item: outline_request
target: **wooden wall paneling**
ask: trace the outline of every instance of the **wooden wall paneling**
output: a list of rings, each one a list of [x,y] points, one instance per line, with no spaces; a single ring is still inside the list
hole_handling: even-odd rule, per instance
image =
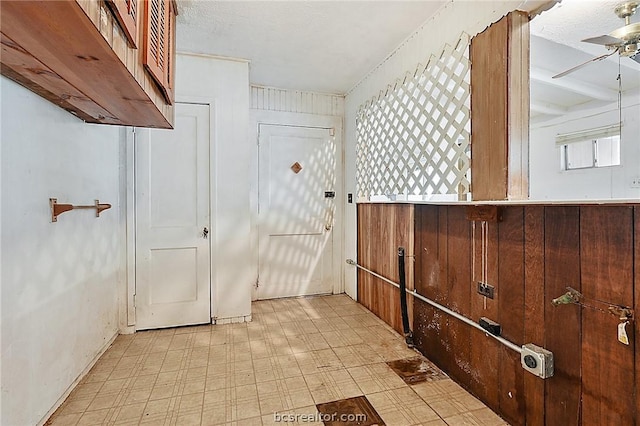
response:
[[[365,249],[366,235],[363,228],[364,218],[365,213],[364,210],[365,208],[363,204],[356,204],[356,229],[357,227],[356,243],[356,263],[362,264],[365,258]],[[366,307],[364,293],[364,276],[361,270],[356,268],[356,273],[357,301]]]
[[[395,231],[396,214],[398,210],[396,205],[378,204],[374,210],[375,223],[379,223],[381,231],[381,238],[375,240],[376,245],[372,248],[373,258],[375,262],[375,270],[381,275],[395,282],[398,282],[397,261],[396,251],[394,248],[394,243],[396,238]],[[394,293],[395,288],[389,284],[379,279],[375,279],[376,282],[375,287],[378,294],[376,300],[378,301],[375,313],[398,332],[393,311],[396,304]]]
[[[507,176],[507,110],[508,106],[507,75],[508,55],[507,42],[509,22],[505,17],[472,39],[470,49],[471,71],[471,147],[473,160],[471,164],[472,188],[472,196],[474,200],[498,200],[506,198]]]
[[[344,113],[344,97],[339,95],[325,94],[267,87],[253,85],[250,87],[251,95],[250,107],[253,109],[277,111],[290,112],[297,112],[321,115],[342,116]],[[311,98],[312,102],[304,102],[307,97]]]
[[[544,289],[545,285],[544,232],[544,206],[527,206],[524,212],[524,337],[523,343],[533,343],[541,347],[545,347],[544,317],[545,303],[545,294]],[[545,387],[544,380],[526,372],[523,373],[524,389],[523,398],[526,404],[526,410],[525,417],[527,426],[541,426],[545,424],[545,403],[544,399]]]
[[[448,279],[448,209],[446,206],[441,206],[438,210],[438,235],[437,233],[439,278],[436,284],[435,293],[429,298],[444,306],[450,306],[449,298]],[[440,333],[439,334],[443,351],[440,363],[440,367],[451,372],[455,363],[453,357],[455,349],[451,344],[451,334],[450,321],[456,321],[448,315],[438,310],[434,314],[434,321]]]
[[[357,261],[360,265],[367,266],[370,262],[370,242],[371,238],[370,225],[370,205],[366,204],[357,204],[357,225],[358,229],[357,236]],[[370,310],[370,302],[371,298],[369,293],[371,289],[370,281],[372,276],[366,272],[358,269],[357,276],[357,284],[358,292],[357,296],[358,302]]]
[[[522,345],[524,341],[524,300],[525,296],[524,279],[524,207],[516,206],[509,206],[503,210],[503,221],[498,223],[498,275],[499,289],[497,293],[498,307],[498,316],[496,320],[501,324],[502,336],[518,345]],[[521,366],[520,354],[502,345],[499,354],[500,373],[499,378],[500,387],[499,396],[500,412],[512,425],[525,424],[524,370]]]
[[[447,281],[448,307],[466,317],[471,317],[470,299],[476,290],[472,287],[471,264],[471,224],[466,218],[466,212],[463,206],[442,207],[448,210],[447,223]],[[454,318],[448,318],[447,331],[446,336],[449,356],[451,360],[448,374],[461,383],[468,383],[473,373],[470,363],[470,329],[468,325]]]
[[[607,312],[585,308],[582,315],[582,423],[599,425],[610,424],[632,425],[634,421],[634,413],[630,408],[636,404],[632,390],[634,386],[634,347],[617,342],[617,329],[619,318]],[[581,291],[587,303],[606,310],[606,306],[593,301],[597,300],[617,305],[633,306],[633,208],[629,206],[585,206],[581,208],[580,219]]]
[[[554,353],[554,376],[545,380],[545,418],[554,424],[570,426],[580,424],[581,370],[581,308],[576,305],[552,306],[551,300],[565,294],[567,285],[580,291],[580,272],[579,207],[554,206],[545,208],[544,273],[544,287],[545,309],[544,314],[545,348]]]
[[[398,237],[398,241],[396,249],[401,246],[405,248],[405,279],[408,292],[414,290],[414,275],[415,259],[414,255],[415,245],[415,206],[412,204],[402,205],[401,215],[402,219],[396,222],[396,230]],[[413,329],[413,297],[407,294],[407,308],[410,327]],[[398,309],[400,314],[399,290],[397,290],[397,297],[396,297]],[[403,334],[401,315],[398,320],[401,334]]]
[[[357,260],[361,265],[367,267],[373,266],[372,251],[373,240],[376,234],[373,231],[372,225],[373,217],[373,205],[359,205],[359,209],[362,211],[363,215],[360,225],[362,231],[365,238],[359,244],[364,244],[364,258]],[[361,302],[364,306],[373,311],[373,304],[376,299],[376,295],[373,276],[367,272],[360,270],[359,274],[362,279],[361,284],[361,292],[359,296]]]
[[[100,23],[98,27],[100,32],[109,45],[113,47],[113,29],[114,23],[111,17],[111,11],[107,9],[106,4],[101,4],[100,13]]]
[[[441,257],[439,243],[439,210],[444,207],[425,205],[418,205],[415,209],[415,228],[416,257],[415,286],[418,293],[432,300],[438,299],[439,287],[441,280]],[[438,366],[443,365],[446,361],[446,353],[442,338],[441,322],[444,314],[436,310],[432,307],[418,299],[414,298],[414,338],[416,346],[420,351]]]
[[[634,206],[634,225],[633,229],[634,251],[634,318],[633,327],[634,331],[631,341],[635,348],[635,387],[634,398],[636,402],[635,413],[635,424],[640,424],[640,342],[638,339],[640,336],[640,321],[639,317],[640,313],[640,206]]]
[[[498,322],[498,302],[500,295],[500,288],[498,280],[498,224],[493,222],[483,222],[477,221],[472,223],[473,240],[472,245],[472,270],[474,291],[471,296],[471,320],[478,322],[482,316],[492,320]],[[493,410],[499,410],[499,372],[501,368],[499,361],[500,343],[476,329],[471,329],[471,346],[470,357],[473,374],[470,386],[471,391],[482,399]],[[486,274],[486,282],[495,287],[493,300],[477,294],[477,283],[483,280],[483,270]],[[485,229],[485,261],[483,261],[483,225]]]
[[[375,272],[392,280],[394,277],[389,274],[389,268],[388,243],[391,237],[390,233],[389,224],[391,218],[394,212],[391,205],[379,204],[372,204],[371,229],[372,237],[371,256],[370,261],[367,267]],[[372,294],[371,309],[377,316],[390,322],[383,310],[388,303],[387,288],[388,284],[375,277],[372,280]]]
[[[474,200],[526,199],[528,195],[529,70],[529,42],[528,17],[526,13],[517,11],[509,14],[472,39],[470,50],[471,68],[471,144],[473,160],[471,164],[472,194]]]
[[[405,247],[405,278],[408,288],[412,288],[413,278],[413,259],[407,256],[413,254],[414,240],[414,205],[410,204],[396,204],[392,206],[393,208],[393,222],[388,225],[393,232],[393,236],[388,247],[389,253],[389,276],[392,277],[393,281],[399,283],[398,254],[398,247]],[[402,335],[403,333],[402,317],[400,303],[400,294],[399,289],[387,284],[389,307],[389,324]],[[411,317],[413,309],[408,307],[409,323],[412,324]],[[407,305],[411,301],[408,296]]]
[[[399,281],[397,248],[403,245],[409,254],[413,247],[414,217],[413,213],[414,207],[408,204],[358,204],[358,263],[363,266],[395,282]],[[403,333],[399,297],[399,290],[390,284],[361,270],[358,274],[358,301],[399,332]],[[407,258],[407,282],[413,279],[411,259]]]

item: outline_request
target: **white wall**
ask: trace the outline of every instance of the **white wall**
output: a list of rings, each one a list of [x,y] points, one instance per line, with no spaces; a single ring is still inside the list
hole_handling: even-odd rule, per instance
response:
[[[249,89],[249,67],[246,61],[229,60],[203,55],[179,53],[176,62],[176,101],[182,102],[209,103],[214,111],[214,118],[211,124],[214,130],[211,153],[212,159],[211,197],[212,273],[212,315],[218,322],[241,321],[251,314],[251,291],[256,278],[250,262],[251,237],[250,233],[251,219],[249,202],[250,184],[250,158],[251,148],[248,143]]]
[[[123,146],[119,127],[87,124],[2,76],[0,83],[2,110],[1,123],[2,178],[1,185],[2,211],[2,269],[1,274],[2,336],[2,410],[0,423],[4,425],[32,425],[41,420],[118,331],[118,288],[124,277],[124,227],[121,216],[120,189],[120,151]],[[113,205],[98,218],[92,210],[66,212],[60,216],[57,223],[51,223],[49,197],[55,197],[62,203],[93,204],[94,198]]]
[[[640,178],[640,105],[635,94],[636,104],[623,109],[623,124],[621,136],[621,166],[574,170],[561,170],[560,159],[560,148],[556,146],[555,135],[611,125],[619,122],[619,111],[615,105],[598,111],[592,111],[582,116],[567,117],[557,124],[532,128],[530,134],[530,199],[535,200],[559,200],[640,198],[640,188],[631,188],[632,178]]]
[[[346,191],[356,193],[355,167],[356,163],[356,137],[355,118],[360,105],[385,90],[397,80],[402,78],[408,72],[413,72],[419,63],[425,64],[430,55],[439,53],[445,45],[456,43],[463,31],[472,37],[511,11],[536,2],[518,1],[455,1],[448,3],[393,52],[377,67],[366,76],[352,89],[347,93],[345,107],[345,183]],[[356,259],[356,204],[347,204],[345,211],[345,257]],[[355,297],[357,289],[355,267],[345,271],[345,290],[351,297]]]

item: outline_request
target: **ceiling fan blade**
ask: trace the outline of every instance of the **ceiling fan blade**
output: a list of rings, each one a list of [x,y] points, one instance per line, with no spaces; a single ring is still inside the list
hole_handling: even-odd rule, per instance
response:
[[[608,35],[597,36],[599,37],[588,38],[581,41],[584,42],[602,45],[615,45],[624,44],[624,40]]]
[[[640,52],[639,52],[634,55],[630,57],[633,60],[640,64]]]
[[[610,53],[593,58],[587,61],[567,70],[563,72],[553,76],[552,78],[560,78],[565,76],[589,64],[593,62],[596,62],[604,59],[612,55],[618,51],[616,50],[615,50],[611,52]]]

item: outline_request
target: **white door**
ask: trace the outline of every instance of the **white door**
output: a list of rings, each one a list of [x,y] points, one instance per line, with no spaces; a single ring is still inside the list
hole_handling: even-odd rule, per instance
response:
[[[336,151],[335,142],[330,129],[288,126],[267,125],[261,124],[259,130],[259,204],[258,208],[259,246],[259,272],[257,292],[258,299],[329,293],[333,291],[332,272],[332,235],[335,206],[335,185]]]
[[[136,130],[136,298],[136,329],[146,329],[205,323],[210,323],[210,285],[209,184],[209,105],[175,104],[175,130],[144,129]]]

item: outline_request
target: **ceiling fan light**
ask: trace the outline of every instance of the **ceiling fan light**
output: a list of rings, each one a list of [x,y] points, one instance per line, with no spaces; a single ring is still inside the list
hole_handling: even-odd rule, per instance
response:
[[[625,42],[629,42],[636,43],[640,38],[640,22],[636,23],[630,24],[612,31],[609,35],[616,38],[623,40]]]

